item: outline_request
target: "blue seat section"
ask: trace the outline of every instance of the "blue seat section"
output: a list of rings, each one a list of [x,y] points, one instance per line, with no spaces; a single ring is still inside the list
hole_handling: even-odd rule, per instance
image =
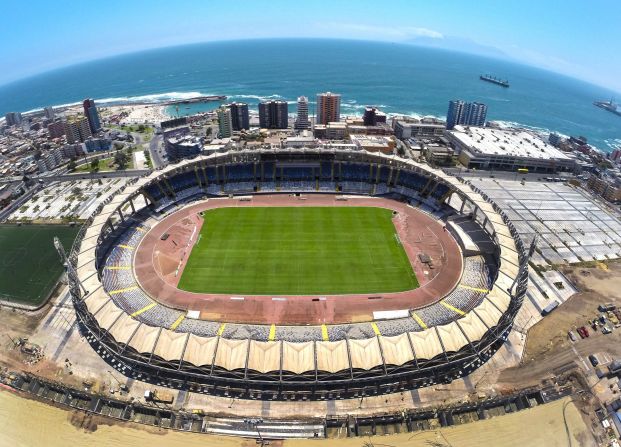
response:
[[[380,183],[387,183],[389,178],[390,170],[390,168],[386,166],[380,166]]]
[[[226,178],[228,182],[249,181],[254,180],[254,169],[252,164],[248,163],[246,164],[230,165],[226,167]]]
[[[263,177],[265,181],[269,181],[273,178],[274,172],[274,162],[271,162],[267,161],[263,163]]]
[[[420,175],[413,172],[408,172],[402,170],[399,175],[398,184],[402,185],[415,190],[420,191],[425,187],[428,182],[428,179]]]
[[[180,191],[198,185],[198,181],[194,171],[192,169],[191,171],[175,175],[169,178],[169,182],[175,191]]]
[[[331,178],[332,167],[332,163],[330,162],[321,162],[321,173],[320,178],[326,180],[330,180]]]
[[[446,185],[442,184],[438,184],[434,191],[431,195],[436,199],[439,200],[449,191],[449,187]]]
[[[152,184],[147,187],[146,188],[145,190],[149,196],[153,198],[153,200],[158,201],[164,197],[160,188],[155,184]]]
[[[363,182],[370,182],[370,175],[369,166],[361,164],[353,163],[343,163],[342,166],[342,170],[341,172],[342,176],[341,181]]]
[[[282,180],[308,180],[306,181],[314,180],[315,178],[312,167],[282,167]],[[277,170],[277,175],[280,174]]]
[[[213,183],[216,182],[217,177],[216,174],[216,168],[212,166],[210,166],[205,168],[205,172],[209,183]]]

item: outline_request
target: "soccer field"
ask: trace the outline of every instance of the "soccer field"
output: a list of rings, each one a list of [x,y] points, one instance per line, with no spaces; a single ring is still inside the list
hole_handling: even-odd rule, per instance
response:
[[[178,285],[180,289],[192,292],[261,295],[315,295],[399,292],[416,288],[418,283],[407,256],[396,235],[391,210],[371,207],[241,207],[209,210],[204,213],[204,223],[198,240],[191,253]]]
[[[57,235],[68,253],[80,228],[58,225],[0,225],[0,299],[31,305],[39,305],[48,295],[63,271],[63,267],[53,243],[53,237]]]

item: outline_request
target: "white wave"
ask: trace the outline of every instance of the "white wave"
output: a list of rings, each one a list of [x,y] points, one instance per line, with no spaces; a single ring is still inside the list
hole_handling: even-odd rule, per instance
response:
[[[67,103],[55,105],[54,104],[53,108],[64,108],[77,106],[82,104],[82,101],[78,101],[76,102]],[[44,107],[39,107],[37,108],[31,109],[21,113],[25,114],[24,115],[37,112],[40,112],[44,110]]]
[[[201,96],[210,96],[213,94],[194,91],[189,92],[168,92],[135,96],[112,97],[106,98],[98,98],[94,100],[99,104],[107,104],[112,103],[121,104],[125,103],[129,104],[139,102],[163,102],[175,100],[184,100],[194,98]]]
[[[553,132],[553,131],[547,128],[529,125],[512,121],[497,120],[489,121],[495,123],[500,126],[498,127],[505,128],[523,128],[538,132],[545,134],[549,134]],[[558,132],[556,133],[565,138],[569,138],[569,137]]]
[[[605,139],[604,142],[611,151],[615,149],[621,149],[621,138],[614,138],[612,139]]]
[[[205,93],[197,91],[185,92],[176,92],[168,92],[152,94],[133,96],[99,98],[95,98],[95,102],[100,106],[111,105],[130,105],[134,103],[157,103],[178,100],[185,100],[203,96],[216,96],[211,93]],[[53,105],[52,108],[64,108],[73,107],[81,105],[82,101],[73,102]],[[28,114],[42,111],[44,107],[37,107],[21,113]]]
[[[283,99],[283,96],[276,94],[261,96],[263,95],[243,94],[239,94],[237,95],[231,95],[230,94],[229,99],[253,99],[259,101],[264,101],[274,99]]]

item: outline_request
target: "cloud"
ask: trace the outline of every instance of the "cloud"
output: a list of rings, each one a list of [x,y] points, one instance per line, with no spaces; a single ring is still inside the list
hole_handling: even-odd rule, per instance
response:
[[[343,36],[355,37],[365,37],[375,39],[408,40],[420,37],[435,39],[443,39],[444,35],[438,31],[422,27],[387,27],[352,23],[330,22],[317,22],[314,27],[336,34]]]

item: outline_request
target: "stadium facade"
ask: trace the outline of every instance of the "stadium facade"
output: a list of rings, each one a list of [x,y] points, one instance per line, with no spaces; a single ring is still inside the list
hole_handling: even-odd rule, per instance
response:
[[[101,206],[83,228],[68,257],[68,276],[81,330],[97,352],[116,369],[133,378],[171,387],[240,398],[287,399],[303,400],[349,398],[396,392],[450,381],[469,374],[489,359],[506,341],[527,288],[528,254],[515,228],[499,207],[471,184],[424,165],[393,156],[361,151],[294,150],[268,151],[235,151],[198,157],[175,164],[138,179]],[[231,323],[196,319],[178,309],[168,308],[144,292],[133,276],[132,251],[148,229],[147,220],[172,213],[185,204],[211,197],[299,192],[378,196],[404,201],[432,215],[451,228],[466,224],[486,237],[484,255],[465,263],[460,286],[429,308],[388,319],[330,326],[291,326],[278,329],[277,338],[270,324]],[[471,250],[472,241],[462,244],[464,256]],[[466,232],[456,229],[455,238],[467,238]]]

